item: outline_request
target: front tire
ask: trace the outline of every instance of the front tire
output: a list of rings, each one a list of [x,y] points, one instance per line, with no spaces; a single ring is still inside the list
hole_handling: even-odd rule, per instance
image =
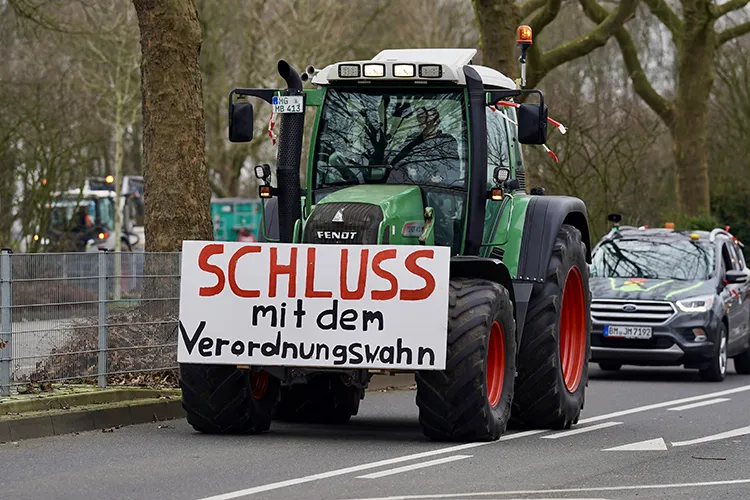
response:
[[[512,425],[524,429],[536,428],[567,429],[577,422],[584,403],[586,387],[588,383],[588,361],[590,357],[590,333],[591,329],[589,277],[586,259],[586,249],[579,230],[569,225],[562,225],[558,233],[543,284],[534,284],[530,301],[519,354],[513,406]]]
[[[728,361],[727,353],[728,341],[728,331],[725,324],[721,321],[720,325],[719,334],[714,352],[712,358],[708,367],[699,371],[702,380],[712,382],[720,382],[725,379]]]
[[[255,434],[264,432],[270,429],[272,411],[278,399],[280,382],[265,371],[254,373],[246,369],[239,369],[231,365],[180,364],[180,386],[182,390],[182,405],[186,412],[188,423],[197,431],[210,434]]]
[[[513,307],[508,290],[496,283],[479,279],[457,278],[450,280],[446,370],[442,371],[420,371],[416,372],[417,392],[416,400],[419,410],[419,421],[426,437],[440,441],[495,441],[505,432],[510,415],[515,371],[516,337]]]

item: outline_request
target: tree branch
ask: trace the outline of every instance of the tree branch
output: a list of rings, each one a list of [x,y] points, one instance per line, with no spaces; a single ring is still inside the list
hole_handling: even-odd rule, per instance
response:
[[[717,35],[717,44],[720,46],[738,37],[750,32],[750,20],[722,31]]]
[[[609,13],[602,8],[604,15],[599,21],[594,20],[598,25],[594,30],[576,39],[548,51],[538,57],[536,69],[532,69],[529,79],[529,86],[536,85],[550,71],[563,64],[583,56],[604,45],[614,32],[621,28],[625,22],[631,18],[635,11],[639,0],[621,0],[616,9]]]
[[[645,73],[639,60],[637,49],[627,29],[620,27],[615,33],[615,38],[620,48],[624,61],[627,70],[635,91],[662,120],[671,129],[674,117],[673,103],[661,96],[652,86]],[[580,0],[586,14],[593,22],[600,22],[606,18],[608,12],[594,0]]]
[[[652,13],[655,16],[670,30],[674,43],[679,46],[681,42],[684,25],[682,21],[673,9],[667,4],[665,0],[644,0]]]
[[[537,10],[542,7],[547,3],[547,0],[526,0],[519,5],[520,17],[521,20],[524,20]]]
[[[749,3],[749,0],[730,0],[720,5],[711,5],[711,11],[714,17],[718,19],[720,17],[732,11],[737,10],[742,8]]]
[[[535,37],[539,35],[547,25],[549,25],[557,16],[561,8],[562,0],[547,0],[542,10],[538,12],[530,21],[529,24]]]

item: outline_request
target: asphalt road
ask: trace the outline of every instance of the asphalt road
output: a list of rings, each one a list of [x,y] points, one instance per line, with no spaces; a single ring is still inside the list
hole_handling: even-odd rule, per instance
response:
[[[182,420],[120,428],[111,433],[94,432],[25,441],[0,446],[0,499],[142,499],[225,500],[237,498],[278,499],[502,499],[670,499],[703,498],[744,500],[750,498],[750,376],[736,375],[730,362],[730,372],[723,383],[700,382],[696,373],[680,369],[625,369],[615,374],[605,374],[592,367],[584,415],[572,431],[508,432],[499,442],[456,445],[429,442],[421,436],[413,391],[369,393],[350,425],[335,427],[274,424],[271,432],[260,436],[220,437],[197,434]]]

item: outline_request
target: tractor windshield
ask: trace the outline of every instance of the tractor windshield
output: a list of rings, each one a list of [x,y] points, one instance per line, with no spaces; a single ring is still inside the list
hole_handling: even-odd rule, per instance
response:
[[[359,89],[353,90],[331,89],[327,91],[325,107],[322,112],[316,149],[314,183],[316,188],[368,183],[407,184],[465,190],[467,185],[467,131],[463,91],[431,91],[421,88],[419,92],[376,89]]]

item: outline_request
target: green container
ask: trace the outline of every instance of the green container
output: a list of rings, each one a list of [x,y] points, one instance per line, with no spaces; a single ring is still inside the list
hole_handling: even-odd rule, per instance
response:
[[[260,199],[242,198],[214,198],[211,202],[211,213],[214,230],[214,240],[219,241],[240,241],[241,229],[246,229],[253,240],[257,241],[259,236],[261,216],[261,203]]]

